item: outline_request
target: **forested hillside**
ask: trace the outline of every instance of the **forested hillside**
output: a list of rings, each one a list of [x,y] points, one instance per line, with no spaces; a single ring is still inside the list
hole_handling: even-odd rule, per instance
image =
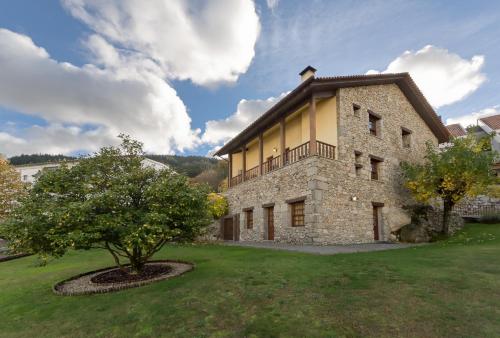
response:
[[[222,160],[200,156],[157,155],[146,155],[146,157],[151,159],[168,165],[177,172],[192,178],[194,182],[206,183],[210,185],[214,191],[218,191],[220,183],[225,179],[227,172],[227,162]],[[32,154],[30,155],[24,154],[9,158],[10,164],[15,165],[37,164],[41,163],[58,162],[64,160],[73,160],[78,158],[62,155],[38,154]]]
[[[43,163],[58,162],[64,160],[73,160],[77,158],[69,156],[62,155],[40,154],[21,154],[23,155],[15,156],[9,158],[10,163],[13,165],[37,164]]]

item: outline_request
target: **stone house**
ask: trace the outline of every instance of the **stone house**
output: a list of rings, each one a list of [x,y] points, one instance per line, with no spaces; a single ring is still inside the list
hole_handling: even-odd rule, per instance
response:
[[[254,241],[272,240],[280,242],[318,244],[375,242],[389,240],[391,232],[410,222],[402,207],[411,202],[411,197],[402,185],[400,161],[422,161],[427,140],[437,145],[448,140],[450,134],[411,78],[408,73],[325,77],[315,77],[315,69],[309,66],[300,73],[302,83],[238,135],[224,145],[215,155],[228,156],[229,168],[227,197],[229,202],[229,215],[220,220],[217,231],[220,239]]]

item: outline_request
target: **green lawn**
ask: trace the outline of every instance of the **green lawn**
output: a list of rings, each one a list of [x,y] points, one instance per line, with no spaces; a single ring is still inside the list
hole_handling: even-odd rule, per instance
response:
[[[102,251],[74,252],[43,267],[37,267],[35,257],[0,263],[0,336],[13,337],[126,337],[131,336],[222,337],[333,336],[500,337],[500,225],[474,225],[467,226],[464,232],[448,241],[421,247],[380,252],[321,256],[259,249],[205,245],[168,247],[155,257],[188,260],[196,263],[195,270],[181,277],[139,288],[104,295],[66,297],[53,295],[50,287],[58,281],[83,272],[112,265],[112,258]]]

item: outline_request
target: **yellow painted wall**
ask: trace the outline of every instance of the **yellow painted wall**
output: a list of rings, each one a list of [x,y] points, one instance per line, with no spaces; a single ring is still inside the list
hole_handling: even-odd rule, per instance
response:
[[[279,123],[273,127],[269,131],[264,133],[263,139],[264,143],[263,148],[263,161],[266,161],[267,158],[271,156],[275,157],[279,156],[281,152],[280,147],[280,134]],[[277,152],[273,152],[273,148],[277,148]]]
[[[246,166],[246,170],[252,169],[253,168],[259,165],[259,146],[258,139],[259,138],[255,139],[247,145],[247,149],[246,158],[247,162]]]
[[[336,97],[320,100],[316,105],[316,134],[317,140],[336,146],[337,146],[337,122]],[[307,105],[291,115],[286,119],[285,136],[285,141],[286,147],[292,149],[308,141],[310,136],[309,127],[309,105]],[[270,156],[276,157],[281,154],[280,143],[280,132],[279,123],[264,132],[263,139],[263,162]],[[246,160],[247,158],[246,169],[248,170],[259,165],[259,150],[258,137],[247,144]],[[233,153],[232,177],[236,177],[243,168],[242,159],[242,152]],[[278,150],[275,153],[273,147]]]
[[[232,156],[232,177],[238,176],[243,167],[242,160],[242,153],[240,152],[236,153],[233,153]]]
[[[305,108],[302,112],[302,121],[301,125],[302,131],[301,135],[302,139],[302,143],[308,142],[310,138],[309,121],[309,105],[305,107]]]
[[[302,119],[301,112],[297,112],[286,119],[285,126],[285,143],[287,148],[292,149],[302,144],[302,129],[301,125]]]
[[[336,97],[333,97],[317,102],[316,107],[316,137],[318,141],[321,141],[332,145],[337,146],[337,122],[336,101]]]

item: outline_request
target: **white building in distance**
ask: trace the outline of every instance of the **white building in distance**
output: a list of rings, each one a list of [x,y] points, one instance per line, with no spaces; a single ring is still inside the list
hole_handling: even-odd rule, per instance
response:
[[[69,167],[75,166],[79,162],[76,160],[74,161],[55,162],[49,163],[34,164],[20,165],[14,167],[19,172],[22,182],[33,184],[36,180],[41,174],[45,170],[54,170],[64,163]],[[169,168],[169,166],[160,162],[146,158],[140,163],[145,167],[153,168],[159,170]]]

